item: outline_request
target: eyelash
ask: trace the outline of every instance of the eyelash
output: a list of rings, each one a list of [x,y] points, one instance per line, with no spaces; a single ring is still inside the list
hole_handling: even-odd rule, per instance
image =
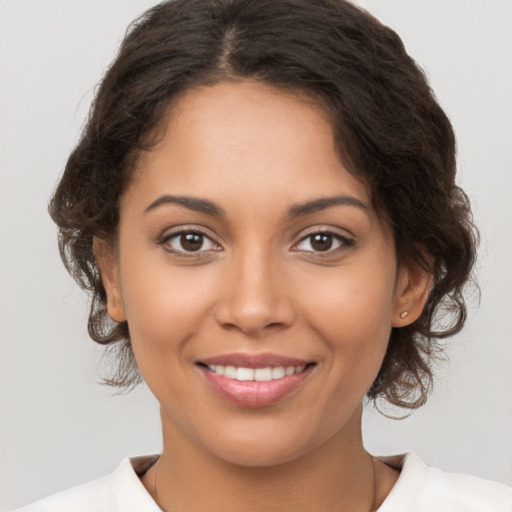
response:
[[[354,246],[354,240],[338,233],[327,230],[318,230],[306,234],[295,246],[299,245],[303,243],[309,239],[311,240],[314,236],[319,235],[329,236],[333,238],[333,243],[336,241],[340,243],[340,246],[334,249],[329,249],[325,251],[303,251],[308,252],[315,254],[315,257],[328,257],[339,254],[349,249]]]
[[[206,233],[199,229],[183,229],[178,231],[167,234],[157,241],[158,245],[163,246],[166,251],[180,257],[192,257],[203,256],[204,251],[201,251],[202,245],[204,245],[204,239],[208,239],[213,244],[219,247]],[[345,251],[354,246],[354,240],[337,233],[327,230],[318,230],[306,234],[294,247],[303,243],[316,235],[326,235],[331,237],[342,245],[334,249],[329,249],[325,251],[301,251],[315,254],[315,257],[327,257],[335,255]],[[200,249],[196,251],[177,250],[168,247],[169,242],[187,234],[192,234],[204,237]],[[293,252],[301,252],[299,249]],[[220,249],[213,249],[216,252]]]
[[[177,231],[164,235],[157,243],[162,246],[168,252],[179,257],[198,257],[204,256],[204,251],[199,250],[197,251],[191,251],[179,250],[173,249],[168,246],[169,242],[175,239],[179,239],[181,236],[189,234],[198,235],[203,237],[201,248],[204,243],[204,239],[206,239],[217,246],[219,246],[205,233],[199,229],[183,229],[178,231]],[[219,249],[215,249],[216,252]]]

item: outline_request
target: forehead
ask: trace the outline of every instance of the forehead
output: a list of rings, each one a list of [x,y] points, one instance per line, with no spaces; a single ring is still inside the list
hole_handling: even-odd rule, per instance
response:
[[[229,194],[231,202],[237,198],[248,206],[255,202],[266,203],[270,199],[275,203],[295,203],[319,196],[349,194],[366,203],[368,199],[367,187],[344,168],[335,145],[333,128],[328,116],[315,102],[305,95],[283,91],[262,83],[248,80],[237,82],[226,82],[191,89],[174,102],[163,121],[157,144],[139,160],[137,176],[131,185],[149,193],[195,194],[221,200]]]

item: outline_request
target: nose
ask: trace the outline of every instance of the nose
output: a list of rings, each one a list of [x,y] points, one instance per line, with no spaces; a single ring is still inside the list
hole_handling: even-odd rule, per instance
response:
[[[271,330],[283,329],[293,324],[295,317],[293,302],[288,294],[289,289],[286,285],[284,272],[277,262],[262,248],[253,248],[247,251],[239,252],[229,263],[223,284],[221,298],[217,305],[215,312],[217,321],[223,328],[239,330],[248,336],[257,337],[262,335]]]

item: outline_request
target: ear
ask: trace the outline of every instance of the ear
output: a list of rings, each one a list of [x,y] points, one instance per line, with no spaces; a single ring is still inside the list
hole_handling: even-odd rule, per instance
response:
[[[123,303],[119,275],[119,269],[118,258],[112,245],[106,241],[95,237],[93,244],[93,253],[100,272],[102,282],[106,292],[107,298],[107,311],[109,315],[114,321],[119,323],[126,320],[126,316]]]
[[[418,319],[422,312],[429,294],[433,277],[431,273],[416,265],[410,267],[403,265],[398,271],[395,295],[395,301],[392,322],[392,327],[401,327],[411,324]]]

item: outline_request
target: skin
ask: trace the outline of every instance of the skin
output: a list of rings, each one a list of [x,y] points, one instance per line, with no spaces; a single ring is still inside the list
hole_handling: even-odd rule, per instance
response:
[[[121,199],[119,234],[116,248],[97,239],[95,251],[108,297],[108,312],[115,321],[128,320],[136,360],[145,381],[161,405],[164,446],[160,459],[141,479],[162,509],[175,511],[348,510],[353,512],[375,510],[393,487],[399,474],[370,456],[363,448],[361,433],[362,401],[378,372],[385,353],[391,328],[410,324],[422,313],[430,276],[417,269],[398,268],[392,235],[370,207],[367,187],[346,170],[335,151],[332,126],[320,109],[304,98],[251,81],[221,83],[188,91],[169,111],[159,143],[141,159],[136,175]],[[273,405],[255,409],[234,405],[222,399],[209,387],[195,361],[232,352],[258,354],[268,352],[314,361],[316,366],[301,388]],[[145,210],[165,194],[208,199],[224,210],[224,216],[214,216],[168,202]],[[365,206],[341,203],[290,219],[288,212],[293,205],[342,194],[355,199]],[[187,252],[174,232],[187,228],[205,233],[200,250]],[[348,240],[333,238],[331,249],[320,251],[308,235],[329,232]]]

